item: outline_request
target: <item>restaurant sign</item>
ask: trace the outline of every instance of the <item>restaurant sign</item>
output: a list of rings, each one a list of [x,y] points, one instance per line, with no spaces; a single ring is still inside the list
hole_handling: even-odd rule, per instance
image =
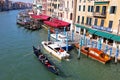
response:
[[[102,26],[98,26],[94,25],[94,26],[91,27],[98,30],[100,30],[110,32],[112,32],[112,29],[111,28],[107,28]]]

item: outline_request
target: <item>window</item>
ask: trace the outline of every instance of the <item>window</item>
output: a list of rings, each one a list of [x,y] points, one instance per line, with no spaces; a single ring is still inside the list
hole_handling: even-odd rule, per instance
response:
[[[81,11],[81,5],[79,5],[79,11]]]
[[[78,23],[80,22],[80,16],[78,16],[77,24]]]
[[[84,24],[84,16],[82,16],[82,20],[81,24]]]
[[[85,11],[85,4],[83,7],[83,11]]]
[[[91,27],[92,22],[92,18],[89,18],[89,24]]]
[[[114,21],[109,21],[109,26],[107,27],[112,28],[113,22]]]
[[[88,25],[89,20],[88,16],[86,20],[86,25]]]
[[[90,6],[88,6],[88,12],[90,12]]]
[[[97,25],[98,19],[95,19],[94,25]]]
[[[102,15],[105,15],[106,13],[106,6],[103,6],[102,9]]]
[[[96,6],[96,12],[99,12],[100,10],[100,6]]]
[[[72,12],[70,15],[70,20],[72,20]]]
[[[111,6],[110,10],[110,14],[115,14],[116,12],[116,6]]]
[[[104,20],[101,20],[101,22],[100,26],[104,26]]]
[[[91,12],[93,12],[94,11],[94,7],[92,5],[91,7]]]
[[[72,1],[72,9],[73,7],[73,0]]]

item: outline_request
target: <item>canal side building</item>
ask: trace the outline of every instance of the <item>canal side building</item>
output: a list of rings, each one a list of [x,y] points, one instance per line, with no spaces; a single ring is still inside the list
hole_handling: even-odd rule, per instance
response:
[[[47,5],[46,6],[46,15],[51,16],[49,17],[54,17],[64,21],[72,23],[71,24],[71,30],[74,30],[75,33],[84,34],[87,36],[92,37],[92,38],[97,40],[101,37],[102,38],[102,42],[107,42],[111,45],[115,47],[116,47],[116,44],[119,44],[120,40],[120,33],[119,29],[120,25],[120,15],[119,17],[120,9],[120,1],[118,0],[117,1],[113,0],[46,0]]]
[[[73,10],[74,6],[74,0],[47,0],[47,4],[48,2],[47,7],[47,15],[52,16],[50,17],[54,17],[64,21],[68,22],[72,24],[73,22],[73,16],[74,10],[73,12],[74,8]],[[72,28],[72,25],[71,26]]]
[[[95,39],[99,38],[100,36],[103,40],[101,41],[106,42],[104,41],[108,40],[108,43],[113,46],[116,47],[116,43],[119,43],[120,41],[120,36],[119,38],[120,31],[119,33],[120,21],[119,23],[120,17],[119,15],[120,11],[120,5],[119,7],[120,1],[118,0],[119,1],[109,0],[77,0],[77,4],[78,2],[76,9],[77,9],[76,12],[75,31],[75,32],[79,33],[81,32],[82,34],[86,33],[84,34],[89,34]]]

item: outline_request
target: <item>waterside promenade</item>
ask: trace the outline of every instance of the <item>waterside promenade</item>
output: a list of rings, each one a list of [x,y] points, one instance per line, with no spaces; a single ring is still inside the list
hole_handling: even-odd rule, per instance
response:
[[[101,50],[105,52],[110,56],[114,58],[116,55],[116,50],[118,49],[110,45],[105,43],[101,43]],[[73,39],[74,39],[72,42],[72,31],[69,31],[67,32],[69,37],[71,40],[69,43],[70,44],[79,44],[81,38],[82,40],[84,37],[84,35],[80,35],[79,33],[74,33],[74,35]],[[96,48],[94,47],[98,48],[98,43],[99,41],[94,39],[90,39],[90,37],[89,36],[85,36],[85,40],[84,43],[85,41],[84,45],[87,46],[92,47]],[[120,60],[120,53],[118,53],[117,59]],[[63,34],[64,34],[64,32],[60,33]],[[112,48],[112,52],[111,54],[111,50]],[[106,48],[107,45],[107,50]],[[120,52],[120,49],[119,50]]]

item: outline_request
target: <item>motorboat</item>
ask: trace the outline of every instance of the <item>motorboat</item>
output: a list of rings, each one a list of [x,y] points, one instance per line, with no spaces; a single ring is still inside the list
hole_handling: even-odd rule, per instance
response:
[[[70,55],[71,54],[66,53],[68,52],[61,47],[65,47],[66,45],[64,43],[58,42],[44,41],[42,41],[43,48],[44,47],[49,53],[50,54],[54,55],[54,56],[61,60],[64,59],[69,59]]]
[[[82,46],[81,49],[81,53],[85,54],[87,56],[100,62],[104,64],[110,61],[111,59],[112,58],[107,55],[109,54],[103,53],[105,52],[96,48],[86,47],[87,46]]]
[[[58,34],[57,40],[62,42],[66,42],[67,38],[66,35],[60,34]],[[56,34],[51,34],[51,38],[55,39],[56,41]],[[70,41],[70,39],[67,40]]]

